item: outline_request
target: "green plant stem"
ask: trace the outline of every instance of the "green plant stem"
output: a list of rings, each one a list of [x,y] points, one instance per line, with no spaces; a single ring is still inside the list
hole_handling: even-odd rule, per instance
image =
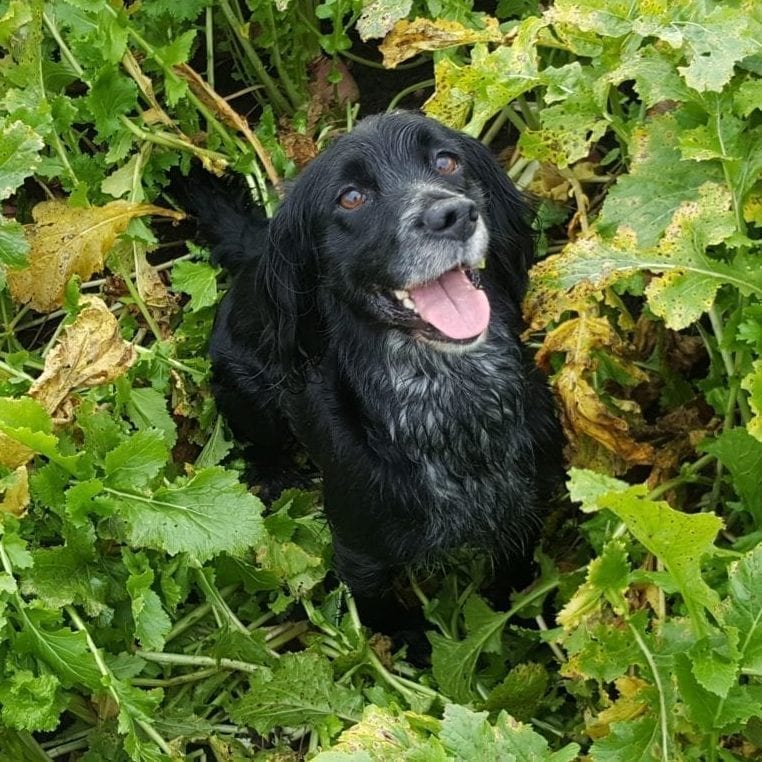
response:
[[[663,685],[653,655],[647,646],[637,629],[627,617],[626,619],[627,624],[637,645],[644,657],[650,669],[657,692],[659,701],[659,721],[662,747],[661,752],[661,759],[665,762],[670,762],[669,749],[668,715],[667,716],[666,698]]]
[[[240,28],[239,22],[234,13],[228,0],[218,0],[218,6],[222,12],[236,40],[240,46],[258,78],[267,92],[268,96],[276,110],[290,115],[294,109],[279,91],[274,81],[267,72],[262,61],[259,57],[251,43],[243,34]]]
[[[212,608],[212,604],[208,601],[195,608],[176,622],[168,634],[165,639],[165,643],[169,642],[177,637],[209,614]],[[231,595],[239,586],[238,584],[233,584],[222,588],[219,592],[220,596],[225,599]]]
[[[136,286],[129,277],[124,279],[125,284],[131,297],[138,308],[151,331],[158,341],[162,339],[161,330],[151,314],[149,309],[141,297]]]
[[[393,111],[404,98],[418,90],[434,86],[436,81],[432,78],[412,84],[399,92],[392,98],[387,107],[386,111],[389,112]]]
[[[271,50],[271,54],[272,62],[278,74],[278,78],[294,108],[297,109],[302,105],[304,99],[299,93],[283,63],[276,33],[276,23],[273,11],[273,3],[265,3],[270,24],[273,32],[273,44]]]
[[[65,606],[65,610],[74,623],[78,630],[84,633],[88,647],[94,658],[100,672],[109,682],[113,680],[113,675],[106,664],[100,651],[83,621],[72,606]],[[135,718],[135,721],[151,740],[168,756],[172,754],[171,749],[162,736],[147,722],[139,718]],[[119,695],[111,684],[108,689],[117,706],[121,706]]]
[[[246,662],[224,658],[216,659],[210,657],[164,652],[155,652],[136,650],[136,655],[148,661],[160,664],[179,666],[206,667],[216,667],[223,670],[253,673],[260,671],[262,666]]]
[[[303,634],[309,629],[309,625],[307,621],[303,620],[291,624],[286,628],[271,639],[266,639],[269,648],[273,651],[277,652],[282,646]]]
[[[516,129],[521,134],[529,129],[526,122],[522,118],[516,111],[512,104],[508,104],[503,110],[506,118]]]
[[[159,132],[148,131],[141,128],[123,114],[119,116],[121,124],[139,138],[157,145],[193,154],[203,161],[212,163],[224,167],[228,165],[228,159],[224,154],[208,149],[201,148],[170,134]]]
[[[523,116],[525,123],[531,130],[536,131],[541,130],[541,125],[536,115],[531,107],[527,102],[524,96],[522,95],[517,97],[516,101]]]
[[[482,145],[489,146],[508,120],[509,118],[508,111],[512,108],[512,104],[507,104],[496,116],[485,134],[481,139]]]
[[[205,10],[205,25],[204,29],[205,33],[206,61],[206,79],[212,89],[215,89],[215,69],[214,46],[214,34],[213,11],[213,7],[209,4]]]
[[[131,682],[134,685],[142,687],[159,687],[166,688],[201,681],[220,672],[219,668],[207,668],[198,671],[164,679],[144,678],[133,678]]]
[[[220,592],[207,578],[203,569],[196,569],[196,576],[197,582],[207,599],[223,618],[235,629],[248,636],[250,634],[248,629],[237,617],[227,604]]]

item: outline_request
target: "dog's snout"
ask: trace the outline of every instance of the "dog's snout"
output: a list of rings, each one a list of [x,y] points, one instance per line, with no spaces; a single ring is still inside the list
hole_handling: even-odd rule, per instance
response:
[[[426,231],[439,237],[461,240],[466,240],[474,233],[479,215],[476,205],[472,200],[465,198],[453,197],[432,201],[422,213],[421,222]]]

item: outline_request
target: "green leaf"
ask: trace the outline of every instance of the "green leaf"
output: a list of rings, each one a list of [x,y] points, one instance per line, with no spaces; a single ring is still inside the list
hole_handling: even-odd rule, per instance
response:
[[[535,712],[548,687],[549,678],[548,673],[543,665],[529,662],[517,665],[511,669],[501,683],[494,687],[490,692],[485,701],[484,708],[491,712],[504,710],[510,715],[521,721],[529,721]]]
[[[679,27],[688,55],[688,65],[678,69],[689,86],[699,91],[711,91],[720,92],[733,76],[735,65],[745,57],[758,51],[759,43],[752,30],[748,13],[741,8],[725,7],[720,6],[696,21],[684,24]]]
[[[137,86],[132,80],[122,76],[116,68],[109,66],[100,71],[93,83],[86,100],[91,112],[100,140],[104,141],[113,136],[121,129],[120,117],[125,115],[137,108]]]
[[[726,627],[735,627],[740,636],[738,647],[740,666],[762,676],[762,546],[758,546],[730,567],[729,576],[729,594],[723,605]]]
[[[589,294],[597,292],[636,271],[649,271],[663,274],[651,280],[646,290],[650,308],[675,330],[687,327],[712,306],[715,294],[721,285],[730,283],[744,293],[762,294],[762,277],[752,261],[739,258],[732,264],[707,256],[706,249],[730,237],[736,229],[729,192],[722,186],[708,182],[698,189],[698,200],[685,202],[677,209],[661,240],[655,248],[645,249],[637,243],[631,229],[623,226],[612,240],[604,240],[597,235],[591,235],[569,244],[562,254],[549,257],[536,267],[531,299],[541,305],[546,294],[557,289],[571,292],[575,301],[580,302]]]
[[[101,565],[100,561],[95,558],[94,550],[84,533],[73,536],[65,546],[40,549],[33,551],[34,565],[28,578],[23,585],[24,592],[34,592],[46,606],[53,609],[59,609],[66,605],[74,603],[83,606],[91,617],[109,613],[111,609],[107,602],[109,579]]]
[[[474,677],[478,658],[485,648],[502,629],[507,621],[507,615],[503,612],[494,614],[491,621],[487,622],[460,641],[456,641],[434,632],[426,633],[432,645],[432,671],[442,693],[451,699],[465,703],[474,699],[472,684]]]
[[[260,733],[266,733],[284,726],[300,726],[305,724],[328,729],[336,727],[336,719],[353,724],[360,719],[362,700],[358,691],[336,683],[330,661],[314,652],[285,653],[276,663],[271,671],[264,668],[250,677],[250,690],[241,698],[231,703],[229,709],[234,722],[251,726]]]
[[[101,687],[101,674],[92,655],[88,649],[85,633],[62,628],[52,631],[44,629],[36,612],[29,611],[22,614],[24,626],[22,631],[16,638],[15,647],[21,653],[31,654],[39,658],[57,675],[64,687],[79,685],[94,690]]]
[[[762,484],[759,477],[762,472],[762,444],[741,426],[724,431],[712,441],[703,444],[702,449],[716,456],[725,467],[730,471],[734,488],[741,499],[744,507],[754,519],[758,527],[762,525]]]
[[[578,744],[569,744],[555,753],[550,752],[547,741],[529,726],[518,722],[504,712],[500,713],[493,728],[488,724],[486,712],[476,713],[463,706],[450,704],[445,707],[440,738],[446,750],[454,755],[455,759],[470,760],[478,760],[486,762],[532,762],[539,759],[553,760],[553,762],[570,762],[576,758],[579,751]]]
[[[106,490],[116,515],[121,517],[127,524],[127,534],[132,545],[164,550],[171,556],[184,551],[202,562],[223,552],[241,554],[265,539],[261,516],[262,502],[247,491],[245,486],[238,482],[237,474],[215,467],[200,471],[186,483],[160,488],[151,495],[136,494],[110,488]]]
[[[159,651],[163,649],[166,636],[172,627],[172,623],[164,608],[158,595],[151,587],[154,580],[154,573],[144,553],[132,554],[124,548],[123,553],[124,564],[130,573],[126,586],[132,602],[131,608],[135,627],[135,637],[145,649]]]
[[[134,434],[105,456],[105,485],[118,489],[139,489],[145,487],[162,469],[167,464],[169,453],[164,433],[156,429],[145,429]]]
[[[472,48],[470,64],[462,67],[455,65],[451,59],[443,58],[437,62],[435,69],[436,88],[434,95],[423,105],[426,113],[452,127],[460,128],[476,138],[488,120],[516,98],[539,84],[536,42],[539,33],[547,24],[542,18],[530,17],[520,23],[511,46],[500,46],[490,52],[486,44],[477,44]]]
[[[0,200],[7,199],[25,179],[34,173],[41,160],[39,154],[44,145],[42,138],[29,126],[20,121],[14,121],[8,124],[5,119],[0,119]]]
[[[362,12],[356,26],[360,38],[364,41],[371,39],[384,37],[392,28],[396,22],[407,17],[413,5],[412,0],[371,0],[363,4]]]
[[[24,235],[23,227],[17,222],[8,220],[4,218],[0,221],[0,264],[17,269],[27,266],[27,254],[29,250],[29,244]]]
[[[645,717],[625,722],[616,722],[611,725],[611,732],[604,738],[596,741],[591,748],[590,755],[594,762],[621,762],[625,759],[629,762],[654,762],[653,748],[660,738],[658,722],[654,716],[650,715]]]
[[[648,500],[645,485],[637,485],[623,490],[619,489],[605,493],[600,492],[593,498],[596,506],[610,510],[626,525],[628,530],[652,553],[662,561],[674,580],[690,611],[694,626],[701,630],[707,624],[702,609],[709,610],[715,617],[720,615],[718,594],[705,583],[701,574],[701,562],[704,557],[714,555],[716,551],[714,541],[722,526],[722,521],[713,514],[684,514],[671,508],[665,501]],[[574,486],[581,476],[586,483],[582,489],[589,495],[591,491],[589,484],[596,482],[590,475],[575,469],[571,475],[572,490],[578,489]]]
[[[749,392],[749,403],[754,415],[747,425],[747,429],[750,435],[762,443],[762,360],[754,360],[751,372],[744,378],[741,385],[743,389]]]
[[[172,285],[175,290],[184,292],[189,294],[191,298],[189,309],[192,312],[215,304],[217,297],[217,286],[216,277],[219,269],[205,262],[195,262],[183,261],[174,265],[172,272]]]
[[[175,423],[168,411],[166,397],[158,391],[150,387],[136,388],[130,386],[127,404],[127,411],[130,418],[138,429],[158,429],[162,431],[166,442],[169,447],[174,446],[177,436],[177,428]]]
[[[620,226],[627,226],[634,231],[638,247],[651,247],[656,244],[681,204],[698,198],[700,186],[709,181],[722,182],[722,177],[718,168],[711,164],[683,160],[676,143],[681,129],[674,115],[666,114],[652,119],[634,130],[630,148],[633,158],[629,173],[619,177],[616,184],[609,192],[601,210],[600,225],[603,230],[613,230]]]
[[[0,716],[6,726],[21,730],[40,731],[49,731],[55,729],[58,724],[60,715],[69,702],[61,692],[59,680],[53,675],[45,674],[35,677],[29,670],[19,670],[0,683]]]

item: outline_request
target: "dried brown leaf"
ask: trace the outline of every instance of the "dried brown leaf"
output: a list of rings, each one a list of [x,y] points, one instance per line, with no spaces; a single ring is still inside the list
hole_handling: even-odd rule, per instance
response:
[[[14,301],[28,304],[38,312],[49,312],[61,306],[66,282],[75,274],[84,280],[103,269],[105,255],[113,245],[117,236],[125,230],[131,219],[148,215],[157,215],[179,219],[185,217],[182,213],[148,204],[117,200],[100,207],[78,208],[70,207],[64,200],[40,202],[33,210],[34,223],[25,227],[30,246],[28,267],[22,270],[8,270],[6,274]]]
[[[652,463],[654,455],[651,444],[635,441],[630,430],[630,423],[604,403],[588,378],[596,363],[592,350],[604,348],[616,356],[619,363],[633,379],[647,380],[647,376],[635,365],[623,358],[624,344],[606,318],[583,315],[567,321],[549,333],[537,355],[538,365],[548,368],[552,352],[565,352],[565,362],[553,379],[553,384],[561,406],[561,419],[564,430],[573,450],[584,438],[589,438],[623,460],[625,465]],[[620,412],[638,417],[639,408],[633,401],[611,399]],[[585,458],[596,457],[587,447]],[[573,457],[576,465],[585,465]]]
[[[383,55],[383,65],[388,68],[394,68],[404,61],[417,55],[423,51],[433,51],[482,42],[501,42],[503,38],[496,18],[486,17],[485,28],[481,30],[472,29],[453,21],[418,18],[411,21],[403,20],[397,22],[379,47]]]
[[[246,119],[232,108],[195,70],[186,64],[181,64],[172,68],[176,74],[186,81],[192,92],[217,116],[227,125],[242,133],[253,149],[264,169],[270,181],[280,194],[282,190],[282,181],[262,143],[250,128]]]
[[[64,328],[56,344],[47,356],[43,373],[35,381],[29,391],[29,395],[38,401],[52,414],[58,409],[72,390],[108,383],[125,373],[136,359],[136,352],[133,346],[122,339],[117,321],[104,302],[99,297],[87,297],[82,300],[84,305],[72,324]]]

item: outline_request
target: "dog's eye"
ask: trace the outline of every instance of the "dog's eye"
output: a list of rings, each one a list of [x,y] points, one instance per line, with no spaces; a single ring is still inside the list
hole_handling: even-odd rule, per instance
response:
[[[365,203],[367,196],[356,189],[352,188],[343,192],[339,198],[338,202],[341,207],[347,210],[353,210],[359,207]]]
[[[453,174],[459,167],[459,163],[456,157],[451,154],[442,152],[435,157],[434,164],[435,168],[439,174],[444,175]]]

